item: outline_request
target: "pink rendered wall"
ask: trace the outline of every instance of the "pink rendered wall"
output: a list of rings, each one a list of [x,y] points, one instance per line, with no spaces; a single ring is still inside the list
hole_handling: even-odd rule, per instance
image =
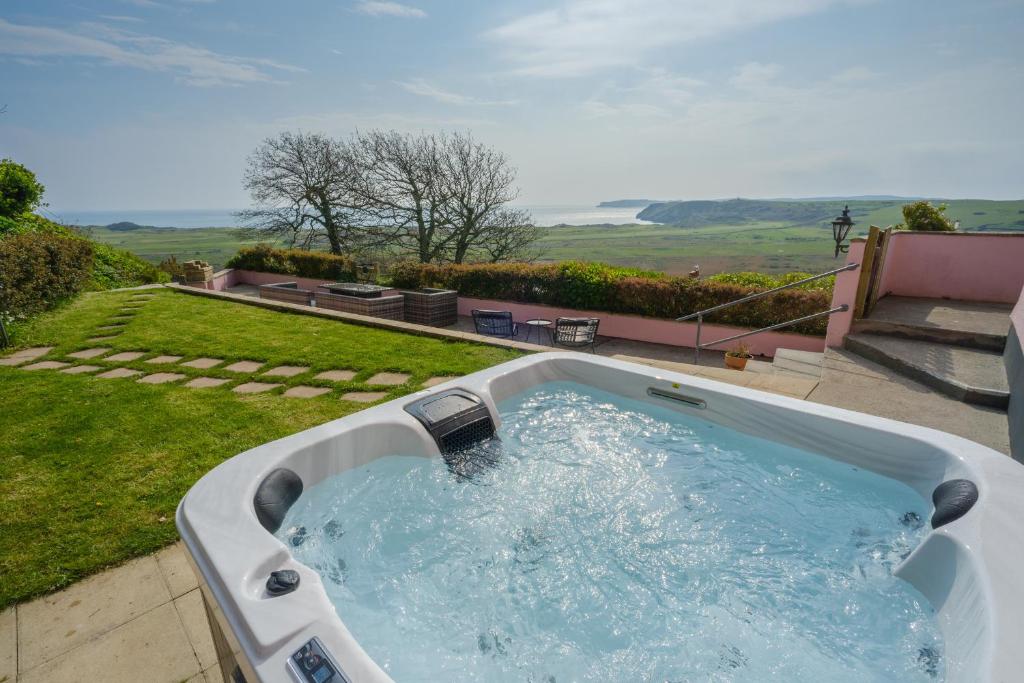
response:
[[[898,232],[893,234],[882,273],[880,288],[882,294],[988,302],[1016,303],[1024,283],[1024,234],[946,233],[920,233]]]
[[[860,268],[837,274],[832,298],[831,307],[836,307],[844,303],[849,307],[847,311],[836,313],[830,316],[825,340],[825,344],[829,347],[841,347],[852,325],[857,288],[860,275]],[[857,238],[851,241],[845,264],[855,263],[862,264],[866,241],[862,238]]]
[[[631,315],[569,309],[538,304],[528,304],[497,300],[480,299],[460,296],[458,300],[458,315],[469,316],[472,309],[508,310],[512,312],[514,320],[523,321],[534,318],[541,318],[554,321],[556,317],[594,317],[600,319],[599,335],[680,346],[693,346],[696,339],[696,323],[680,323],[670,320]],[[777,332],[765,332],[742,340],[751,348],[751,352],[757,355],[774,356],[776,348],[782,348],[821,352],[825,346],[823,338],[791,333]],[[704,323],[702,331],[702,342],[706,342],[740,333],[744,329]],[[731,342],[711,348],[727,348],[738,342]]]

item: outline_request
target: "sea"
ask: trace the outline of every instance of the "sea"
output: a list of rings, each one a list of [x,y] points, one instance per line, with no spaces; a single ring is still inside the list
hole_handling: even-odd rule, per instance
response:
[[[235,227],[239,223],[235,217],[236,209],[131,210],[59,210],[50,208],[46,210],[47,217],[65,224],[85,226],[103,226],[120,222],[130,222],[147,226],[182,228]],[[593,205],[525,205],[514,207],[528,210],[531,214],[535,224],[541,226],[572,225],[583,225],[648,223],[636,218],[639,208],[598,207]]]

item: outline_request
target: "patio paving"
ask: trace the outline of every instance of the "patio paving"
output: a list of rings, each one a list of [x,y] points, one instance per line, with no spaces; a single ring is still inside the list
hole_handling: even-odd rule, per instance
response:
[[[329,388],[300,385],[299,386],[291,387],[283,393],[283,396],[298,398],[311,398],[325,394],[333,390]]]
[[[129,362],[137,360],[149,352],[144,351],[130,351],[126,352],[121,352],[107,357],[102,360],[112,362]]]
[[[103,373],[96,375],[96,377],[106,379],[127,378],[137,376],[143,374],[141,371],[128,368],[115,368]]]
[[[76,365],[59,370],[61,373],[70,374],[81,374],[93,372],[102,369],[100,366],[90,365]]]
[[[110,352],[112,349],[108,347],[93,347],[95,348],[86,349],[67,354],[67,357],[79,359],[90,359]]]
[[[407,383],[411,375],[403,373],[389,372],[383,372],[374,375],[367,380],[365,384],[372,385],[397,386]]]
[[[64,368],[71,364],[58,361],[41,361],[20,367],[23,370],[33,370],[56,369]]]
[[[341,399],[343,400],[364,403],[370,403],[381,399],[387,396],[387,392],[350,392],[342,395]]]
[[[350,381],[358,374],[354,371],[346,370],[332,370],[319,373],[313,379],[320,380],[338,382],[343,382]]]
[[[185,378],[186,374],[163,372],[146,375],[138,380],[139,383],[150,384],[163,384],[177,381]]]
[[[232,380],[208,377],[198,377],[184,384],[185,387],[192,388],[211,388],[220,386]]]
[[[150,364],[174,364],[181,360],[184,356],[176,355],[160,355],[146,360],[145,363]]]
[[[260,361],[239,361],[227,366],[223,369],[228,371],[240,373],[250,373],[258,370],[266,364]]]
[[[293,377],[308,371],[311,369],[306,366],[295,366],[281,365],[273,368],[263,373],[263,376],[270,377]]]
[[[196,682],[223,683],[197,583],[179,542],[153,555],[140,558],[77,583],[60,592],[0,612],[0,682],[13,683],[101,681],[115,683],[143,680],[159,683]]]
[[[7,366],[13,366],[22,364],[45,355],[51,351],[54,347],[33,347],[31,348],[23,349],[3,358],[0,358],[0,365]]]
[[[233,391],[236,393],[245,394],[263,393],[284,385],[277,383],[247,382],[234,387]]]
[[[217,366],[224,362],[224,360],[215,358],[202,357],[181,364],[181,366],[198,369],[208,369]]]

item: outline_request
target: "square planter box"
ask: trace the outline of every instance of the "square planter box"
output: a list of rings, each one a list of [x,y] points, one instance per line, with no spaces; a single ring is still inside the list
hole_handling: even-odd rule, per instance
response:
[[[458,296],[456,291],[430,288],[425,288],[414,291],[400,291],[404,298],[404,313],[406,322],[437,327],[445,327],[453,325],[457,322],[457,302]]]

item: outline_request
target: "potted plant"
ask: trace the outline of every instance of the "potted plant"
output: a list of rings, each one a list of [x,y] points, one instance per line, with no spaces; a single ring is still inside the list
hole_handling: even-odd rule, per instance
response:
[[[744,370],[748,360],[753,357],[748,346],[741,342],[726,352],[724,357],[726,367],[742,371]]]

